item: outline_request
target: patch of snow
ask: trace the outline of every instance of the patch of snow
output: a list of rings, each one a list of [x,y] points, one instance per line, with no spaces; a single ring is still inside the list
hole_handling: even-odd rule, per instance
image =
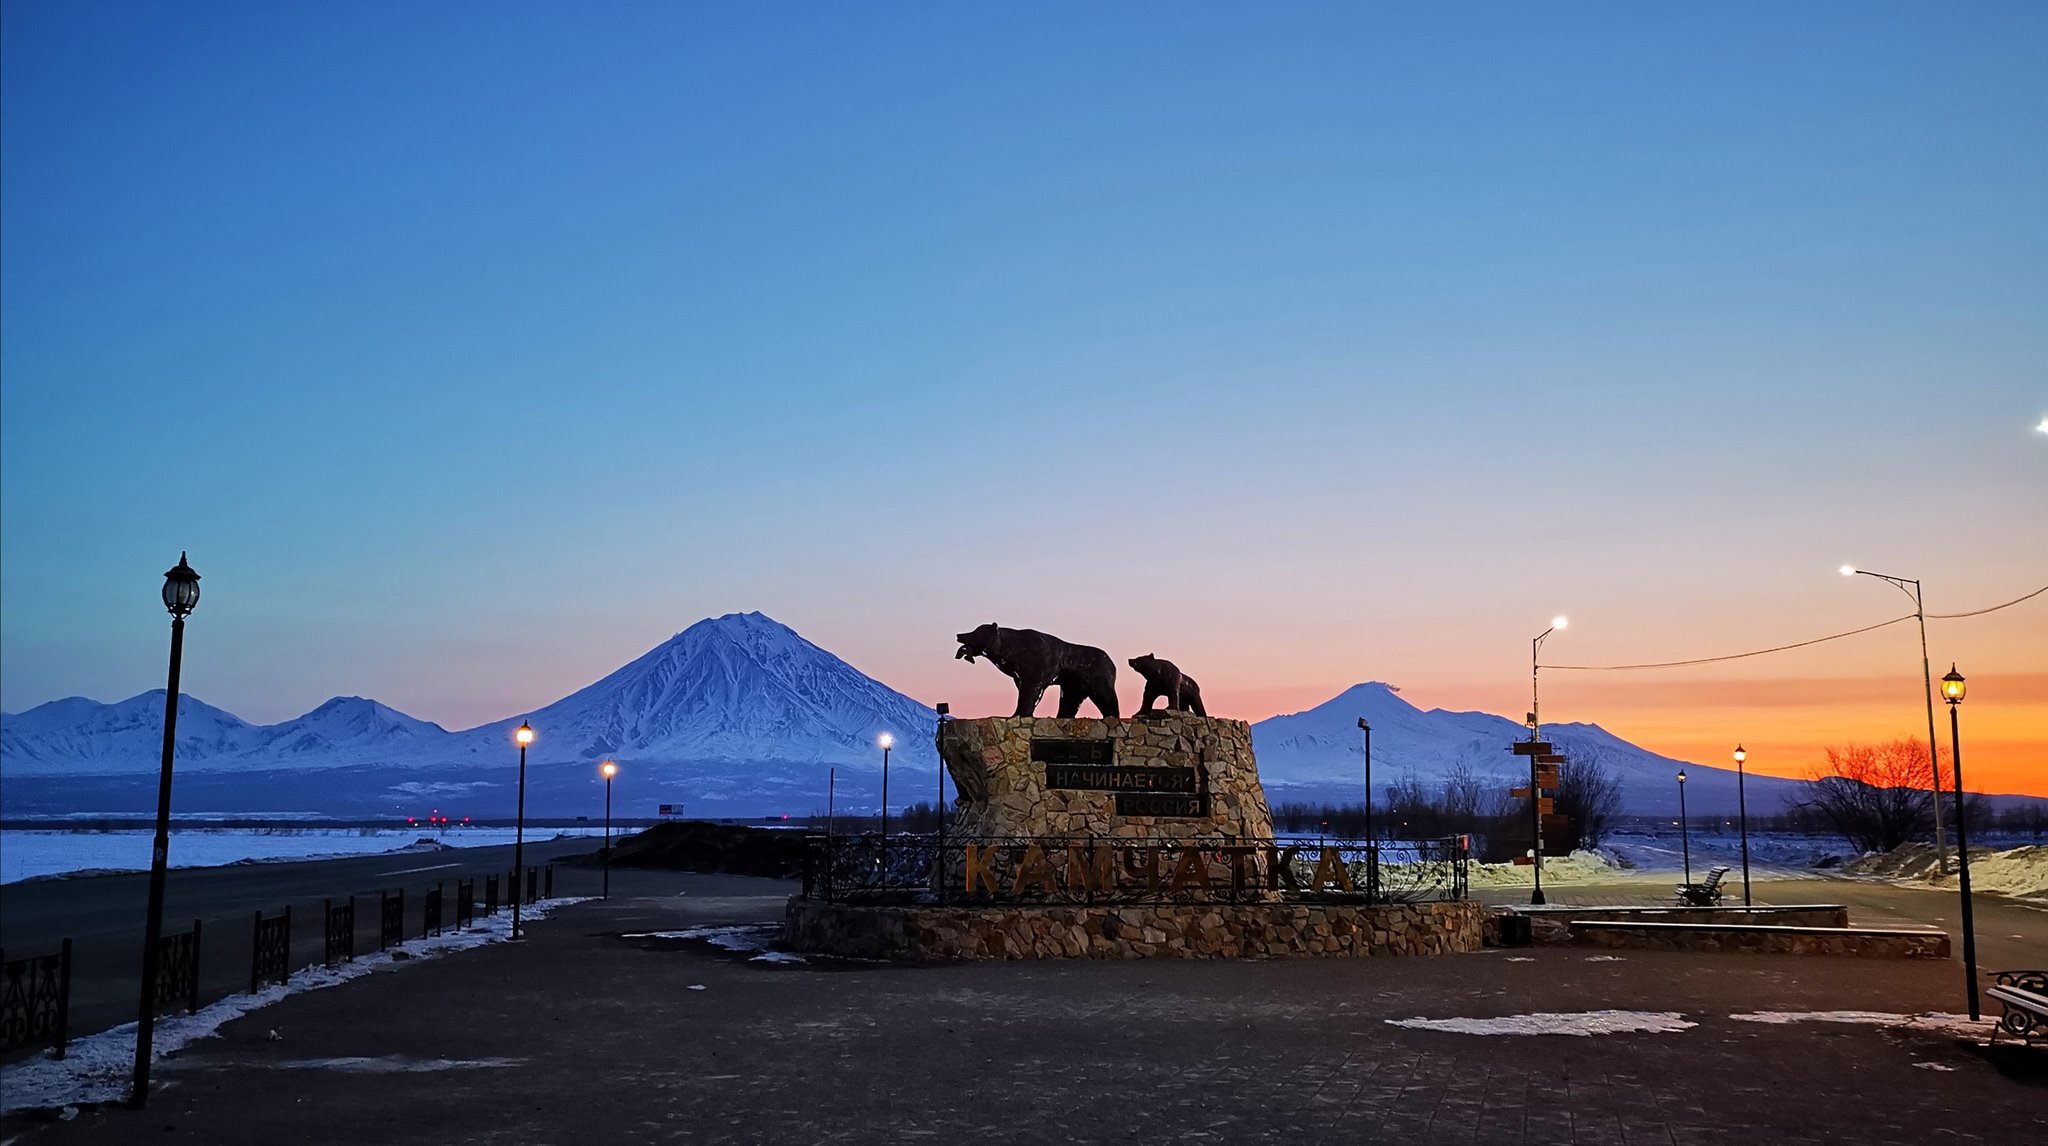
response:
[[[498,1057],[474,1059],[417,1059],[396,1055],[376,1057],[356,1056],[293,1060],[262,1064],[274,1069],[312,1069],[375,1074],[425,1072],[473,1069],[487,1069],[524,1065],[528,1060]]]
[[[691,984],[685,989],[693,991],[703,991],[708,989],[705,984]]]
[[[1963,1014],[1934,1012],[1913,1014],[1851,1010],[1816,1012],[1759,1012],[1730,1014],[1731,1020],[1779,1025],[1812,1022],[1865,1025],[1914,1030],[1973,1039],[1988,1039],[1996,1023],[1990,1019],[1973,1021]]]
[[[201,1039],[215,1036],[223,1024],[295,994],[333,986],[409,961],[465,950],[508,939],[511,926],[509,913],[480,919],[472,929],[408,941],[402,947],[357,957],[354,961],[331,968],[316,966],[296,971],[285,984],[271,984],[255,994],[239,994],[214,1002],[194,1014],[161,1016],[154,1027],[152,1061],[160,1060]],[[132,1022],[71,1041],[65,1060],[42,1056],[0,1068],[0,1113],[122,1101],[127,1099],[135,1054],[136,1024]],[[586,901],[586,897],[568,897],[542,901],[524,908],[523,922],[543,918],[555,909]]]
[[[1626,961],[1626,957],[1607,955],[1595,955],[1585,957],[1584,962],[1615,962]]]
[[[1510,956],[1505,960],[1509,962],[1533,962],[1536,960],[1532,957],[1526,956]]]
[[[1535,1013],[1482,1019],[1472,1018],[1385,1020],[1391,1025],[1407,1028],[1479,1035],[1560,1035],[1582,1037],[1611,1034],[1675,1032],[1698,1026],[1678,1013],[1613,1010],[1573,1013]]]
[[[776,951],[766,951],[752,957],[751,962],[759,962],[781,964],[802,964],[808,962],[804,956],[790,952]]]
[[[1954,1072],[1957,1068],[1951,1065],[1927,1061],[1921,1061],[1910,1064],[1915,1067],[1945,1072]]]

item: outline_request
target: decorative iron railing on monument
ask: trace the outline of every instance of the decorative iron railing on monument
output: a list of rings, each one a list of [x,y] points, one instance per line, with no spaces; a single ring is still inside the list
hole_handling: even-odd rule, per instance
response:
[[[813,836],[806,840],[803,897],[832,902],[983,904],[1008,903],[1169,903],[1192,902],[1395,903],[1466,898],[1469,849],[1463,837],[1425,840],[1250,839],[1142,840],[1115,838],[966,838],[903,834],[886,838],[872,833],[856,836]]]

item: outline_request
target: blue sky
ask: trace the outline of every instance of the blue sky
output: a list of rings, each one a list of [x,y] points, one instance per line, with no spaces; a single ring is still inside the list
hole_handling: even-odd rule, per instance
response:
[[[758,607],[924,700],[1001,691],[950,660],[949,634],[988,619],[1176,657],[1249,716],[1312,704],[1358,678],[1409,680],[1452,707],[1513,707],[1528,618],[1581,614],[1585,656],[1658,660],[1892,615],[1830,574],[1843,559],[1927,577],[1934,607],[1991,604],[2048,581],[2048,443],[2030,429],[2048,410],[2048,8],[2035,4],[701,6],[84,4],[11,0],[0,15],[0,581],[0,703],[10,711],[72,692],[112,699],[158,683],[157,574],[189,548],[208,592],[195,621],[192,691],[251,718],[283,719],[334,693],[360,693],[459,726],[562,696],[704,615]],[[2044,622],[2020,609],[1961,643],[1987,667],[2039,671]],[[1858,656],[1798,671],[1861,674]]]

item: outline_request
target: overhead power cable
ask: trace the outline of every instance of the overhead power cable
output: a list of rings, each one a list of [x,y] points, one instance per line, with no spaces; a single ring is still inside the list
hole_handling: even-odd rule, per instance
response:
[[[1546,664],[1539,667],[1562,671],[1611,671],[1674,668],[1741,659],[1806,647],[1862,634],[1914,619],[1915,614],[1906,614],[1889,620],[1860,628],[1794,643],[1739,653],[1668,662],[1595,666]],[[1927,620],[1958,619],[1983,615],[2011,607],[2048,592],[2048,585],[2013,600],[1984,609],[1954,614],[1927,614]]]

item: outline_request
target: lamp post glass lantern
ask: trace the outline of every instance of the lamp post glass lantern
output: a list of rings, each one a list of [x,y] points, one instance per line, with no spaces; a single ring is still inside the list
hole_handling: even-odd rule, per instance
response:
[[[191,567],[183,551],[178,564],[166,572],[160,597],[172,620],[158,798],[146,914],[137,1033],[130,1102],[137,1109],[146,1104],[153,1045],[156,981],[159,970],[158,946],[161,935],[167,865],[168,831],[185,617],[195,609],[200,595],[199,576]]]
[[[1951,747],[1961,913],[1968,1013],[1973,1021],[1980,1019],[1971,881],[1967,845],[1967,832],[1961,762],[1958,712],[1967,690],[1965,679],[1952,663],[1951,671],[1942,678],[1941,692],[1948,705],[1951,719]]]
[[[1747,755],[1746,750],[1739,743],[1732,756],[1738,768],[1738,798],[1739,826],[1743,875],[1744,906],[1751,907],[1750,867],[1749,848],[1747,836],[1745,771],[1744,766]]]
[[[511,940],[522,939],[520,927],[521,902],[523,898],[521,882],[524,878],[523,849],[524,802],[527,748],[535,740],[535,732],[524,719],[513,737],[519,748],[519,765],[515,829],[515,850],[513,879]]]

